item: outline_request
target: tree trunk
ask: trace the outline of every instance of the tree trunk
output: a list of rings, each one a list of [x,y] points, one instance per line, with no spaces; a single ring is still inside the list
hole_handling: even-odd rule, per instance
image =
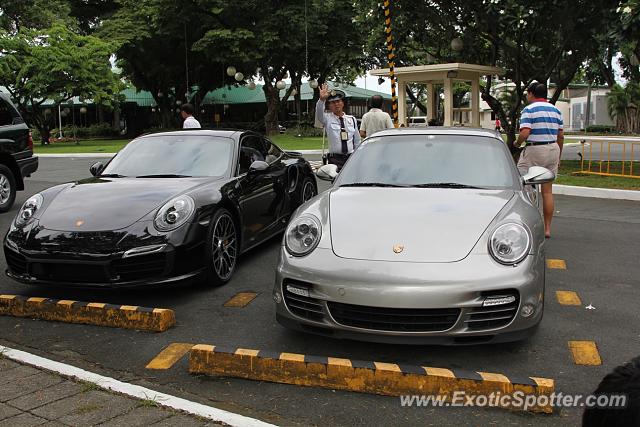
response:
[[[46,125],[41,128],[38,129],[39,132],[41,136],[41,144],[44,145],[48,145],[50,142],[50,129],[48,125]]]
[[[410,85],[406,85],[406,92],[413,104],[419,108],[423,114],[427,115],[427,107],[419,101],[409,86]],[[434,96],[431,94],[429,94],[429,96]],[[435,113],[434,116],[435,118]]]
[[[36,127],[41,136],[41,144],[46,145],[50,143],[51,130],[49,124],[47,117],[42,114],[32,111],[29,115],[29,120],[32,125]]]
[[[263,86],[263,92],[264,90],[267,106],[267,112],[264,117],[265,125],[265,131],[267,135],[279,134],[278,123],[278,116],[280,104],[279,91],[276,87],[268,83]]]

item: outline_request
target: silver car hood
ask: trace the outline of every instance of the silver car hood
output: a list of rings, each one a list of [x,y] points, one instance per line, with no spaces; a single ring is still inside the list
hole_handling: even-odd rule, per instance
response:
[[[330,221],[332,249],[337,256],[345,258],[385,261],[420,262],[455,262],[465,258],[494,218],[515,194],[513,190],[442,189],[356,187],[344,187],[332,190],[330,196]]]

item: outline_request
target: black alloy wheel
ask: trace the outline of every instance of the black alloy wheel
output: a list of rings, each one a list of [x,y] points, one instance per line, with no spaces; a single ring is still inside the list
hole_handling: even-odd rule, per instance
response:
[[[207,256],[208,282],[216,286],[221,285],[229,281],[232,276],[236,266],[239,245],[236,224],[230,212],[221,207],[214,215],[211,222],[209,235],[207,245]]]

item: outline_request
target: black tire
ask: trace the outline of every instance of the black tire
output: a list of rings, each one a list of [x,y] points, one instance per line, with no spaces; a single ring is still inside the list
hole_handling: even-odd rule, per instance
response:
[[[220,208],[215,213],[212,218],[207,239],[206,260],[205,260],[207,271],[207,285],[218,286],[222,285],[230,280],[237,264],[237,260],[239,253],[239,243],[237,225],[231,213],[224,208]]]
[[[0,164],[0,213],[6,212],[10,210],[13,205],[15,201],[17,188],[16,183],[15,177],[11,170],[5,165]]]
[[[317,188],[316,184],[312,178],[307,176],[301,182],[301,184],[294,194],[295,203],[294,208],[296,208],[317,195]]]

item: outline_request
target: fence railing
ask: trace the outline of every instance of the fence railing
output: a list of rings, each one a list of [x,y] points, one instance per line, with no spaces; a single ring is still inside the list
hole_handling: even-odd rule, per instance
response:
[[[582,141],[581,170],[573,174],[590,174],[608,176],[636,178],[640,178],[640,141],[636,142],[622,141],[604,141],[590,140],[587,142]]]

